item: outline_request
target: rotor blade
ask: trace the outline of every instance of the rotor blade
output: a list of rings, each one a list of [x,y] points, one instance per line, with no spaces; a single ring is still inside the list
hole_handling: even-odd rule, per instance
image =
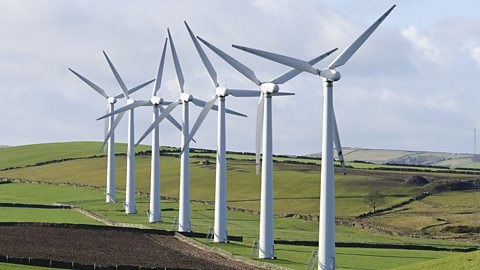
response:
[[[150,101],[138,100],[140,101],[135,101],[132,103],[124,106],[111,112],[104,115],[98,118],[97,119],[97,120],[101,120],[102,119],[110,116],[116,114],[127,111],[133,109],[137,107],[151,104]]]
[[[118,72],[111,61],[107,55],[105,51],[103,51],[103,53],[114,75],[122,90],[123,91],[126,98],[129,98],[128,91],[128,89],[122,79]]]
[[[191,140],[196,133],[208,114],[209,112],[212,108],[218,97],[217,95],[214,95],[212,99],[206,103],[199,115],[196,121],[189,134],[189,138],[187,140],[184,145],[189,145],[190,140]],[[184,152],[185,148],[182,148],[180,155]]]
[[[302,70],[299,70],[295,68],[279,76],[271,81],[273,83],[278,84],[282,84],[292,79],[302,72]],[[312,66],[314,65],[328,56],[337,50],[339,48],[335,48],[307,62]]]
[[[105,118],[104,125],[104,139],[107,135],[109,130],[108,131],[109,127],[109,119]],[[110,105],[107,105],[107,107],[105,113],[108,114],[109,112]],[[106,151],[106,147],[104,146],[101,150],[101,152],[105,153]]]
[[[256,132],[256,174],[260,176],[260,157],[262,146],[263,126],[264,105],[264,95],[262,94],[260,98],[260,100],[257,106],[257,111]]]
[[[154,79],[152,79],[135,87],[130,89],[128,92],[129,96],[130,95],[134,93],[144,87],[150,84],[156,80]],[[120,94],[116,96],[114,98],[121,99],[125,97],[124,94]]]
[[[287,92],[276,92],[271,94],[273,95],[271,96],[288,96],[295,95],[295,93]]]
[[[334,136],[334,140],[335,146],[337,153],[338,158],[341,164],[342,172],[345,176],[346,175],[346,171],[344,158],[342,148],[340,141],[340,137],[339,135],[338,128],[334,111],[332,111],[333,113],[333,120]]]
[[[101,149],[103,149],[108,141],[108,140],[114,132],[116,128],[119,124],[125,113],[126,112],[123,112],[119,114],[115,119],[111,131],[110,129],[107,135],[104,139],[104,141],[101,147]]]
[[[180,100],[178,100],[174,102],[166,107],[161,113],[155,122],[152,123],[142,136],[138,141],[136,144],[136,147],[159,123],[169,115],[178,104],[180,104]]]
[[[226,107],[225,112],[228,114],[230,114],[243,117],[247,117],[248,116],[239,112],[233,111],[235,110],[227,109]],[[217,111],[218,110],[218,106],[216,105],[212,106],[214,107],[213,109]]]
[[[70,71],[83,81],[92,88],[98,93],[104,97],[108,99],[108,97],[104,90],[97,85],[92,82],[78,73],[72,69],[68,68]]]
[[[168,115],[167,117],[167,121],[168,119],[173,125],[174,126],[180,131],[182,130],[182,127],[180,123],[174,118],[170,115]],[[161,113],[164,113],[162,112],[166,110],[161,106],[159,106],[159,109]],[[171,104],[173,103],[168,103]]]
[[[261,91],[257,90],[251,90],[233,89],[227,89],[227,92],[231,95],[237,97],[258,97],[261,95]]]
[[[318,69],[314,68],[311,64],[305,61],[290,57],[286,56],[265,51],[250,48],[236,45],[232,45],[233,47],[250,53],[270,60],[279,63],[298,69],[304,71],[317,75],[319,74]]]
[[[215,87],[219,86],[217,79],[217,74],[211,63],[206,55],[204,51],[198,42],[197,38],[195,36],[186,21],[184,21],[185,24],[190,36],[199,55],[205,67],[206,68]]]
[[[378,19],[364,32],[339,55],[336,57],[328,67],[330,69],[334,69],[345,64],[353,55],[363,44],[376,29],[385,19],[395,7],[397,5],[394,5],[388,10]]]
[[[184,92],[184,79],[183,75],[179,61],[175,47],[171,34],[168,28],[167,29],[167,30],[170,46],[174,64],[177,78],[178,83],[181,94],[182,93]]]
[[[201,38],[201,37],[197,36],[197,38],[218,55],[238,71],[257,85],[261,85],[261,81],[257,78],[254,72],[246,66],[227,54],[213,45]]]
[[[165,41],[164,45],[160,62],[159,67],[157,73],[156,80],[152,96],[156,96],[156,95],[161,85],[163,70],[164,66],[165,58],[167,43],[168,38],[166,38]]]

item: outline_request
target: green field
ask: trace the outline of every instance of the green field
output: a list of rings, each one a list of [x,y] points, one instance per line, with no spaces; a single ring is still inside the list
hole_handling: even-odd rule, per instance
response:
[[[149,224],[144,213],[148,206],[148,199],[144,197],[138,197],[138,214],[130,215],[124,215],[121,204],[107,204],[103,202],[103,194],[97,190],[65,186],[17,183],[19,184],[4,184],[0,186],[0,202],[36,203],[40,201],[45,204],[60,203],[68,203],[88,210],[98,214],[112,221],[147,225],[155,228],[171,230],[174,226],[173,221],[178,214],[178,203],[174,201],[162,201],[162,216],[164,223]],[[450,252],[361,248],[337,248],[338,258],[338,264],[341,269],[349,269],[353,267],[366,267],[373,260],[377,262],[376,266],[368,269],[384,269],[450,255]],[[196,239],[208,245],[222,248],[238,255],[250,256],[252,243],[258,235],[258,228],[259,220],[257,215],[233,211],[229,211],[229,234],[244,236],[244,241],[230,244],[215,244],[205,239]],[[337,226],[337,241],[344,242],[403,244],[411,244],[428,245],[440,247],[461,247],[469,245],[449,241],[433,240],[388,236],[376,234],[357,228]],[[12,209],[8,211],[0,208],[3,217],[1,221],[80,223],[96,224],[84,216],[85,222],[78,222],[80,213],[70,210],[52,210],[76,213],[75,215],[63,214],[58,213],[43,215],[41,209]],[[318,237],[318,222],[301,220],[292,218],[276,218],[275,223],[275,239],[316,241]],[[276,254],[280,259],[272,262],[296,269],[304,269],[314,248],[305,246],[276,245]],[[200,232],[208,232],[208,228],[213,225],[213,206],[204,204],[192,204],[192,230]],[[77,193],[83,195],[85,199],[69,195]],[[45,194],[57,194],[54,196],[45,196]],[[33,190],[38,192],[29,192]]]
[[[121,204],[104,204],[103,188],[105,184],[106,161],[105,157],[94,158],[73,160],[39,166],[0,171],[0,177],[17,178],[45,181],[67,185],[25,184],[0,184],[0,202],[36,203],[49,204],[57,202],[71,204],[88,210],[116,222],[141,224],[168,230],[174,229],[173,221],[178,215],[178,202],[170,200],[162,200],[162,223],[148,224],[145,212],[148,207],[148,198],[138,196],[138,214],[125,216]],[[386,235],[370,228],[376,226],[416,233],[420,231],[442,236],[465,236],[440,231],[447,220],[449,225],[463,225],[474,226],[472,208],[473,193],[468,191],[440,193],[383,214],[356,221],[356,226],[337,226],[336,237],[337,242],[384,244],[411,244],[444,247],[468,247],[474,245],[470,243]],[[446,173],[441,169],[430,172],[417,172],[370,170],[372,168],[391,168],[387,165],[352,163],[356,169],[349,169],[346,177],[337,170],[335,176],[335,190],[336,216],[350,219],[372,209],[363,200],[371,190],[379,190],[385,197],[385,203],[380,207],[386,207],[406,200],[438,184],[476,178],[470,175]],[[274,166],[274,181],[275,215],[275,238],[279,240],[295,240],[318,241],[318,222],[279,217],[286,214],[299,214],[318,215],[319,203],[320,166],[305,164],[318,160],[277,157]],[[453,252],[374,248],[337,248],[337,264],[342,269],[386,269],[451,256]],[[213,207],[215,174],[214,153],[193,153],[191,160],[191,181],[192,199],[206,202],[192,204],[192,227],[194,231],[206,233],[213,224]],[[260,208],[260,178],[255,175],[255,166],[250,157],[232,153],[227,161],[228,183],[228,206],[256,211]],[[0,149],[0,167],[22,166],[39,162],[68,157],[85,157],[98,154],[99,143],[60,143]],[[244,236],[244,243],[214,244],[204,239],[196,239],[206,244],[222,248],[239,255],[250,256],[252,242],[258,237],[259,215],[229,210],[229,234]],[[23,209],[16,211],[0,208],[0,221],[26,221],[80,223],[99,224],[73,210],[51,210],[47,214],[45,209]],[[297,269],[304,269],[315,247],[309,246],[276,245],[276,255],[280,258],[273,263]],[[180,161],[177,157],[161,156],[161,196],[178,198],[179,165]],[[136,191],[149,192],[150,173],[150,156],[136,156]],[[122,156],[116,156],[117,198],[121,202],[124,196],[126,158]],[[410,176],[419,174],[427,177],[432,183],[424,187],[407,185],[403,182]],[[94,186],[98,188],[83,188],[68,186],[73,183]],[[199,164],[206,160],[197,156],[208,156],[211,165]],[[281,161],[295,161],[303,164],[285,163]],[[147,145],[137,149],[149,150]]]

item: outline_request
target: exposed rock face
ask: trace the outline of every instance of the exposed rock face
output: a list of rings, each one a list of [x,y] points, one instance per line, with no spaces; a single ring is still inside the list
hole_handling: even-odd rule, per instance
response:
[[[409,177],[406,181],[405,179],[405,183],[411,185],[415,185],[422,186],[428,184],[429,182],[425,177],[417,175],[416,175]]]

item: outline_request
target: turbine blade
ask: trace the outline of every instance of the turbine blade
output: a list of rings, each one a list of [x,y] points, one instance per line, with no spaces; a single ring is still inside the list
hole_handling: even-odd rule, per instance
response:
[[[146,101],[140,100],[139,101],[135,101],[132,103],[124,106],[111,112],[104,115],[96,119],[99,120],[100,120],[108,117],[112,115],[127,111],[135,108],[140,106],[149,105],[151,104],[150,101]]]
[[[104,97],[108,99],[108,97],[105,91],[97,85],[92,82],[78,73],[72,69],[68,68],[70,71],[83,81],[92,88],[98,93]]]
[[[333,120],[334,136],[334,140],[335,146],[337,153],[338,158],[341,164],[342,172],[345,176],[346,174],[346,170],[344,158],[338,130],[338,128],[334,111],[332,111],[333,113]]]
[[[168,28],[167,29],[167,30],[170,46],[174,64],[177,78],[178,83],[179,87],[181,93],[184,93],[184,79],[183,75],[179,61],[175,47],[171,34]]]
[[[101,149],[103,149],[108,141],[108,140],[114,132],[116,128],[119,124],[125,113],[126,112],[121,112],[115,119],[111,131],[110,129],[107,135],[104,139],[104,141],[101,147]]]
[[[258,97],[261,95],[261,91],[255,90],[250,90],[232,89],[228,89],[227,92],[231,95],[237,97]]]
[[[136,144],[136,146],[140,144],[141,142],[161,121],[167,117],[180,102],[180,100],[178,100],[167,106],[161,113],[155,122],[152,123],[142,136],[138,141]]]
[[[161,58],[155,82],[154,90],[152,95],[155,97],[161,85],[163,70],[164,66],[165,58],[167,43],[168,38],[165,39],[165,40]]]
[[[228,114],[230,114],[242,117],[247,117],[247,115],[241,113],[230,109],[227,109],[226,107],[225,112]],[[217,107],[216,104],[215,107]],[[216,109],[217,111],[217,108]]]
[[[295,93],[287,92],[276,92],[271,94],[273,95],[271,96],[286,96],[295,95]]]
[[[216,101],[218,97],[216,96],[218,95],[214,95],[212,99],[206,103],[199,115],[196,121],[189,134],[189,137],[186,142],[185,145],[189,145],[190,140],[191,140],[198,130]],[[182,148],[180,155],[184,152],[185,148]]]
[[[279,76],[271,81],[273,83],[278,84],[282,84],[292,79],[302,72],[302,70],[299,70],[295,68]],[[337,50],[339,48],[335,48],[307,62],[312,66],[314,65],[328,56]]]
[[[155,79],[152,79],[135,87],[131,88],[128,92],[129,96],[130,95],[134,93],[139,90],[155,81]],[[120,99],[124,98],[125,97],[124,94],[118,94],[120,95],[116,95],[115,98]]]
[[[336,57],[328,67],[330,69],[334,69],[345,64],[353,55],[363,44],[376,29],[385,19],[395,7],[397,5],[394,5],[388,10],[378,19],[364,32],[353,42],[339,55]]]
[[[197,36],[197,38],[213,51],[238,71],[257,85],[261,85],[261,81],[257,78],[254,72],[246,66],[227,54],[213,45],[201,38],[201,37]]]
[[[167,119],[168,121],[180,131],[182,130],[182,126],[181,125],[173,116],[169,115],[168,114]],[[162,114],[165,110],[162,106],[159,106],[159,109]],[[173,103],[171,102],[169,103],[168,104],[168,105]]]
[[[104,138],[107,137],[109,126],[109,119],[105,118],[104,125]],[[106,114],[110,113],[109,112],[110,105],[107,105],[107,107],[105,113]],[[106,146],[102,147],[101,152],[106,153],[106,147],[104,147]]]
[[[270,60],[279,63],[298,69],[304,71],[317,75],[319,74],[319,71],[315,68],[309,63],[305,61],[290,57],[286,56],[265,51],[250,48],[236,45],[232,45],[233,47],[250,53]]]
[[[103,53],[114,75],[122,90],[123,91],[126,98],[129,98],[128,92],[128,88],[126,86],[120,75],[107,55],[105,51],[103,51]]]
[[[264,105],[264,95],[262,94],[260,98],[259,102],[257,106],[257,111],[256,132],[256,174],[260,176],[260,157],[262,146],[263,126]]]
[[[184,21],[185,24],[190,36],[199,55],[205,67],[206,68],[215,87],[219,86],[217,79],[217,74],[213,66],[202,48],[198,42],[197,38],[195,36],[186,21]]]

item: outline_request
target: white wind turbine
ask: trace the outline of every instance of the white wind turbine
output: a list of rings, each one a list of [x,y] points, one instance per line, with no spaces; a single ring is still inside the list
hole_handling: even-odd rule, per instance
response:
[[[167,40],[165,40],[159,67],[156,76],[154,89],[150,100],[145,100],[137,101],[129,105],[127,105],[101,117],[98,120],[105,118],[118,113],[123,113],[128,110],[141,106],[153,106],[153,122],[151,127],[135,146],[137,146],[141,140],[153,130],[152,140],[151,174],[150,205],[148,213],[149,215],[149,222],[157,222],[161,221],[160,200],[160,166],[159,143],[159,124],[163,119],[167,118],[177,129],[182,130],[181,126],[173,117],[169,115],[170,113],[176,105],[171,105],[172,102],[168,102],[157,95],[159,89],[160,89],[165,58],[165,54],[167,45]],[[163,109],[162,105],[170,105],[167,109]],[[159,110],[161,113],[159,116]]]
[[[181,155],[179,206],[178,231],[183,232],[187,232],[191,231],[190,212],[190,172],[189,149],[189,144],[187,141],[189,137],[189,104],[190,102],[199,107],[205,107],[208,103],[184,92],[184,79],[172,36],[168,28],[167,30],[168,36],[179,88],[180,94],[179,99],[168,106],[162,114],[169,114],[177,105],[182,104],[183,109],[182,114],[182,134],[181,147],[183,151]],[[141,142],[148,134],[153,129],[158,125],[162,118],[160,116],[147,130],[139,140],[137,144]],[[228,113],[239,115],[243,115],[236,112],[226,109]],[[217,110],[216,105],[213,110]]]
[[[113,131],[108,140],[107,167],[106,192],[106,202],[116,202],[116,190],[115,167],[115,139]],[[125,97],[124,93],[114,96],[108,96],[105,91],[105,90],[72,69],[69,68],[69,70],[107,100],[108,105],[107,106],[106,112],[110,113],[114,111],[114,105],[117,101],[117,99],[121,99]],[[109,131],[113,130],[118,124],[123,116],[121,113],[115,120],[113,114],[107,119],[105,119],[105,128],[104,135],[106,136]],[[127,91],[129,95],[135,92],[154,81],[155,80],[151,80]],[[105,142],[101,148],[104,152],[105,148]]]
[[[317,75],[323,80],[324,92],[322,148],[321,185],[320,208],[319,240],[318,269],[335,269],[335,225],[334,202],[334,175],[333,152],[333,137],[336,126],[334,121],[333,100],[333,82],[338,81],[342,75],[335,68],[344,65],[363,44],[368,38],[385,19],[395,7],[394,5],[389,9],[338,56],[333,61],[326,69],[317,69],[313,67],[311,63],[285,56],[264,51],[233,45],[234,47],[279,63],[305,71]]]
[[[259,161],[260,147],[262,151],[261,197],[260,218],[259,253],[259,258],[274,258],[274,228],[273,223],[274,219],[273,202],[273,181],[272,138],[272,96],[294,95],[291,93],[279,92],[279,84],[283,84],[300,73],[302,71],[294,70],[290,71],[268,82],[263,82],[258,79],[252,70],[203,39],[197,36],[198,39],[238,71],[257,85],[262,93],[257,109],[256,153],[257,159],[257,175],[259,168]],[[335,51],[334,49],[310,61],[312,65],[323,59]]]
[[[112,71],[127,100],[127,107],[129,112],[128,125],[128,135],[127,158],[126,186],[125,212],[128,214],[133,214],[137,212],[136,208],[135,195],[135,156],[134,133],[134,108],[138,106],[138,104],[144,104],[144,101],[136,101],[129,96],[128,89],[120,75],[109,58],[105,52],[103,52]],[[104,144],[113,134],[116,127],[115,124],[107,135],[105,139]],[[113,115],[115,111],[108,115],[109,116]]]
[[[217,99],[219,100],[218,111],[217,136],[216,176],[214,228],[214,242],[228,242],[227,227],[227,199],[226,176],[226,137],[225,98],[229,95],[237,97],[257,97],[261,95],[261,92],[257,90],[250,90],[228,89],[219,86],[217,79],[217,75],[215,70],[192,31],[185,21],[185,24],[196,49],[215,87],[215,93],[212,99],[204,106],[195,123],[190,133],[190,136],[187,141],[187,146],[191,139],[195,134],[205,119],[208,113],[213,107]]]

